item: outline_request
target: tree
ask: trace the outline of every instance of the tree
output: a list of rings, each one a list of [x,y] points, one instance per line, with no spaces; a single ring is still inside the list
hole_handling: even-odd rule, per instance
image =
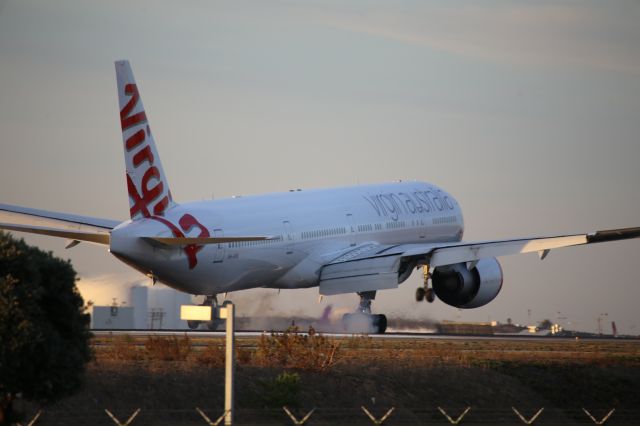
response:
[[[64,261],[38,249],[27,245],[23,240],[17,240],[0,231],[0,424],[8,423],[12,414],[12,403],[18,393],[24,398],[42,403],[55,401],[78,390],[81,385],[85,367],[91,356],[89,322],[89,316],[85,311],[82,298],[76,287],[76,273],[69,261]]]
[[[545,319],[539,323],[538,328],[541,330],[550,330],[553,324],[553,322],[552,321],[548,319]]]

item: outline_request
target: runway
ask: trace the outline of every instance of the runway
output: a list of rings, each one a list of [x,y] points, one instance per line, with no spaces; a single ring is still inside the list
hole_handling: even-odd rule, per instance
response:
[[[430,340],[470,340],[477,341],[481,340],[490,341],[530,341],[565,342],[579,340],[589,340],[605,342],[618,342],[631,341],[636,342],[640,341],[640,337],[621,337],[615,338],[611,336],[557,336],[510,334],[478,335],[466,334],[446,334],[422,332],[401,331],[393,331],[382,334],[325,333],[320,333],[324,336],[335,338],[349,338],[355,336],[366,336],[373,339]],[[117,336],[127,335],[138,338],[164,336],[187,336],[191,338],[225,338],[225,331],[183,330],[91,330],[96,337]],[[271,334],[271,331],[254,331],[235,331],[236,338],[255,338],[265,334]],[[305,336],[308,332],[299,332]]]

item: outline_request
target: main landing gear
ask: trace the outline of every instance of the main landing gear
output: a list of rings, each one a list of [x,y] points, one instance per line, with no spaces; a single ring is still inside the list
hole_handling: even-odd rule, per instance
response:
[[[366,333],[383,334],[387,327],[387,319],[385,315],[381,314],[371,314],[371,301],[375,299],[376,291],[359,292],[360,300],[359,304],[355,312],[350,314],[345,314],[342,319],[343,327],[347,332],[354,333]]]
[[[216,330],[223,320],[218,319],[214,318],[210,321],[187,320],[188,327],[192,330],[198,329],[201,324],[204,324],[207,329],[212,330]],[[205,301],[200,306],[211,306],[212,310],[212,315],[214,314],[216,309],[220,306],[217,299],[217,295],[212,295],[206,297]]]
[[[429,281],[431,278],[431,274],[429,271],[429,266],[425,264],[422,268],[423,274],[423,287],[418,287],[416,290],[415,297],[418,302],[425,300],[431,304],[435,299],[435,294],[432,287],[429,287]]]

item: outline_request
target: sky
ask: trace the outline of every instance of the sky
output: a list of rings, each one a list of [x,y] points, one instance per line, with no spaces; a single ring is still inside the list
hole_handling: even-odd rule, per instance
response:
[[[0,202],[125,221],[128,207],[113,61],[126,58],[131,62],[175,201],[179,202],[305,188],[416,179],[440,185],[455,196],[465,212],[465,239],[474,240],[576,233],[640,225],[640,24],[640,2],[636,1],[376,1],[113,1],[109,2],[0,0]],[[431,305],[414,302],[414,292],[421,280],[417,272],[398,289],[379,292],[373,310],[389,315],[432,320],[535,322],[547,318],[573,329],[596,331],[598,317],[606,312],[605,325],[614,319],[621,333],[640,334],[640,283],[636,265],[640,262],[640,240],[555,250],[542,263],[535,254],[500,258],[506,281],[497,299],[483,308],[463,312],[438,301]],[[73,261],[84,289],[115,289],[144,279],[100,247],[84,244],[66,251],[62,240],[25,235],[25,240]],[[328,303],[346,309],[357,305],[356,295],[332,296],[319,302],[317,289],[292,291],[252,290],[230,295],[241,313],[258,313],[261,301],[270,300],[277,311],[318,315]]]

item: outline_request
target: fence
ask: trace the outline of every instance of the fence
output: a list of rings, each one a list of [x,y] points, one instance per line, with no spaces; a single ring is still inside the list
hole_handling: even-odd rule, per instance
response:
[[[234,417],[234,425],[342,425],[346,424],[361,425],[449,425],[453,424],[468,425],[521,425],[525,424],[546,425],[591,425],[595,424],[618,425],[640,425],[640,408],[581,408],[559,409],[555,407],[510,407],[502,409],[485,409],[473,407],[439,407],[417,408],[368,406],[370,407],[299,409],[290,408],[257,410],[237,408]],[[112,426],[116,425],[129,426],[158,425],[188,425],[201,426],[223,424],[223,410],[211,408],[176,409],[117,408],[119,409],[89,409],[81,411],[55,410],[43,410],[39,413],[29,413],[23,425],[27,425],[37,415],[31,426],[66,425],[86,424]]]

